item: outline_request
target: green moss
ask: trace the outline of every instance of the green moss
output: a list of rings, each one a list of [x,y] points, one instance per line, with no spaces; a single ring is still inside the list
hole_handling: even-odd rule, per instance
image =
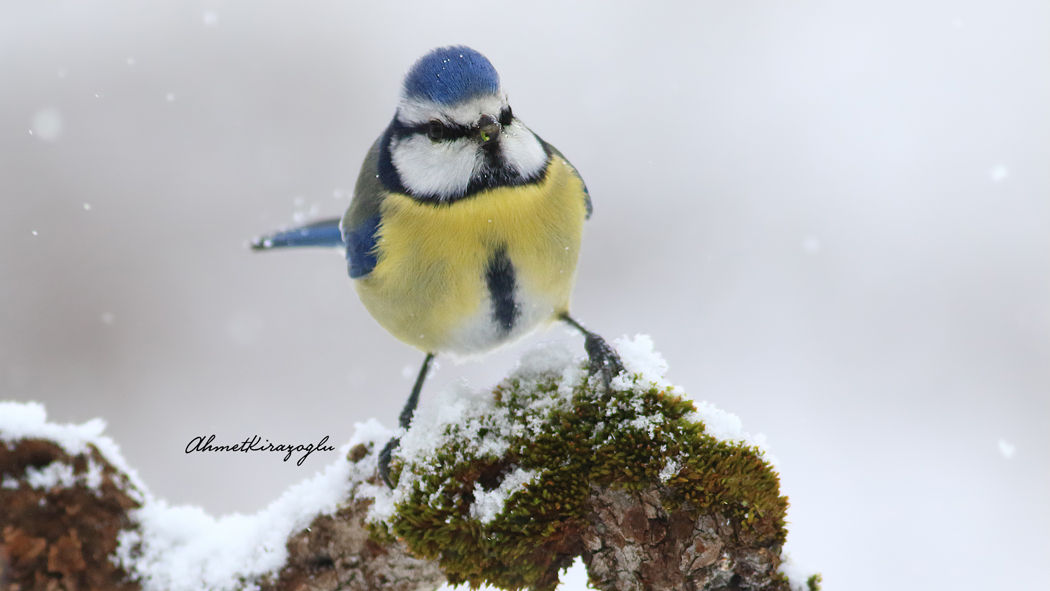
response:
[[[809,591],[820,591],[822,587],[822,575],[818,573],[811,576],[807,579],[807,587]]]
[[[554,589],[559,572],[583,551],[579,535],[587,526],[587,500],[594,486],[634,491],[656,486],[669,487],[668,512],[683,510],[689,514],[718,513],[730,519],[742,544],[772,546],[782,544],[786,534],[784,522],[787,499],[779,494],[778,477],[755,448],[720,441],[707,434],[703,424],[695,420],[693,404],[668,390],[641,383],[640,376],[633,376],[633,389],[608,393],[590,381],[577,386],[570,395],[559,393],[559,376],[552,375],[534,382],[510,378],[495,388],[496,411],[469,426],[448,426],[445,441],[424,464],[394,464],[395,478],[411,472],[409,492],[390,521],[374,526],[380,535],[395,535],[424,557],[439,559],[451,583],[487,584],[506,589]],[[502,512],[486,524],[470,515],[477,494],[496,489],[507,476],[518,469],[536,471],[536,478],[509,497]],[[477,440],[487,436],[506,443],[499,455],[478,452]]]

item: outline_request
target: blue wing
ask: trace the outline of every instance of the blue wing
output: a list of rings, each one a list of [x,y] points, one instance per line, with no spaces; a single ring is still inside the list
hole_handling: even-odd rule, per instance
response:
[[[346,257],[348,264],[348,272],[350,277],[356,279],[365,276],[373,270],[377,263],[376,245],[378,236],[378,229],[380,222],[380,216],[376,215],[366,219],[356,227],[347,231]]]
[[[341,218],[332,218],[318,221],[298,227],[280,231],[266,236],[259,237],[252,241],[251,245],[254,250],[265,250],[277,248],[296,247],[345,247],[340,228]]]

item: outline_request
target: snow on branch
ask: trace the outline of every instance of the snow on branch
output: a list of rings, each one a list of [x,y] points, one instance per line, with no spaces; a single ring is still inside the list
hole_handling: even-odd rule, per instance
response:
[[[354,491],[369,479],[376,479],[375,443],[383,444],[390,433],[374,421],[358,426],[354,439],[341,450],[340,459],[312,478],[291,488],[264,510],[252,516],[233,514],[215,520],[198,507],[173,506],[153,497],[126,464],[113,440],[102,435],[103,422],[95,420],[80,426],[49,424],[40,404],[0,403],[0,469],[4,473],[0,494],[0,590],[48,590],[107,589],[160,591],[348,589],[434,590],[445,581],[437,563],[412,557],[401,542],[377,543],[370,538],[364,518],[372,501]]]
[[[447,581],[512,589],[554,590],[562,570],[582,556],[593,588],[610,590],[817,589],[818,576],[805,584],[781,572],[787,499],[780,495],[778,478],[763,442],[744,433],[737,418],[703,403],[695,405],[662,378],[666,367],[647,336],[616,341],[628,371],[607,392],[562,345],[546,345],[523,356],[517,369],[494,389],[475,391],[453,384],[420,408],[391,465],[397,486],[389,491],[376,476],[376,454],[393,434],[374,421],[361,424],[334,464],[290,489],[260,513],[213,518],[197,507],[173,507],[150,494],[96,420],[82,425],[53,425],[39,404],[0,403],[0,591],[106,589],[134,591],[392,589],[398,591],[432,591]]]

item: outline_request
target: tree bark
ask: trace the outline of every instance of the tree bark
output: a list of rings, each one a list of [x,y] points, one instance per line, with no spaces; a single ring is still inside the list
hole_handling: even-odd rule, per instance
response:
[[[606,591],[687,591],[729,589],[788,589],[787,582],[777,579],[777,568],[780,563],[779,548],[753,547],[740,543],[740,533],[731,520],[716,514],[705,514],[693,519],[686,511],[667,512],[663,507],[669,501],[667,488],[653,487],[637,493],[608,489],[594,491],[589,500],[593,511],[592,528],[583,534],[585,550],[583,555],[593,586]]]
[[[87,589],[135,591],[140,587],[128,579],[126,572],[109,560],[116,548],[118,532],[134,526],[128,511],[141,506],[136,499],[141,497],[124,474],[119,473],[93,446],[87,453],[71,456],[56,442],[38,439],[25,439],[0,445],[0,472],[4,481],[0,491],[0,587],[6,591],[70,591]],[[69,466],[64,479],[69,486],[54,486],[46,489],[33,487],[34,474],[49,466]],[[89,487],[88,478],[92,464],[101,470],[100,479],[92,477]]]
[[[376,591],[380,590],[401,591],[432,591],[444,584],[445,578],[437,562],[414,557],[402,543],[395,541],[380,542],[373,539],[365,523],[371,499],[350,497],[334,515],[320,515],[305,529],[295,533],[288,539],[289,560],[276,577],[265,577],[260,582],[261,591]],[[351,450],[350,457],[359,461],[370,452],[366,446],[359,445]],[[371,480],[374,484],[379,482],[378,475],[373,475]]]

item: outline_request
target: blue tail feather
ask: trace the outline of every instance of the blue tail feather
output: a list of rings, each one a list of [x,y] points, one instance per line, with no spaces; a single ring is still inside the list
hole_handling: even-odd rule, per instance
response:
[[[254,239],[250,246],[255,250],[265,250],[277,248],[296,247],[318,247],[345,248],[347,244],[344,243],[340,228],[341,218],[334,218],[317,221],[298,227],[280,231]]]

